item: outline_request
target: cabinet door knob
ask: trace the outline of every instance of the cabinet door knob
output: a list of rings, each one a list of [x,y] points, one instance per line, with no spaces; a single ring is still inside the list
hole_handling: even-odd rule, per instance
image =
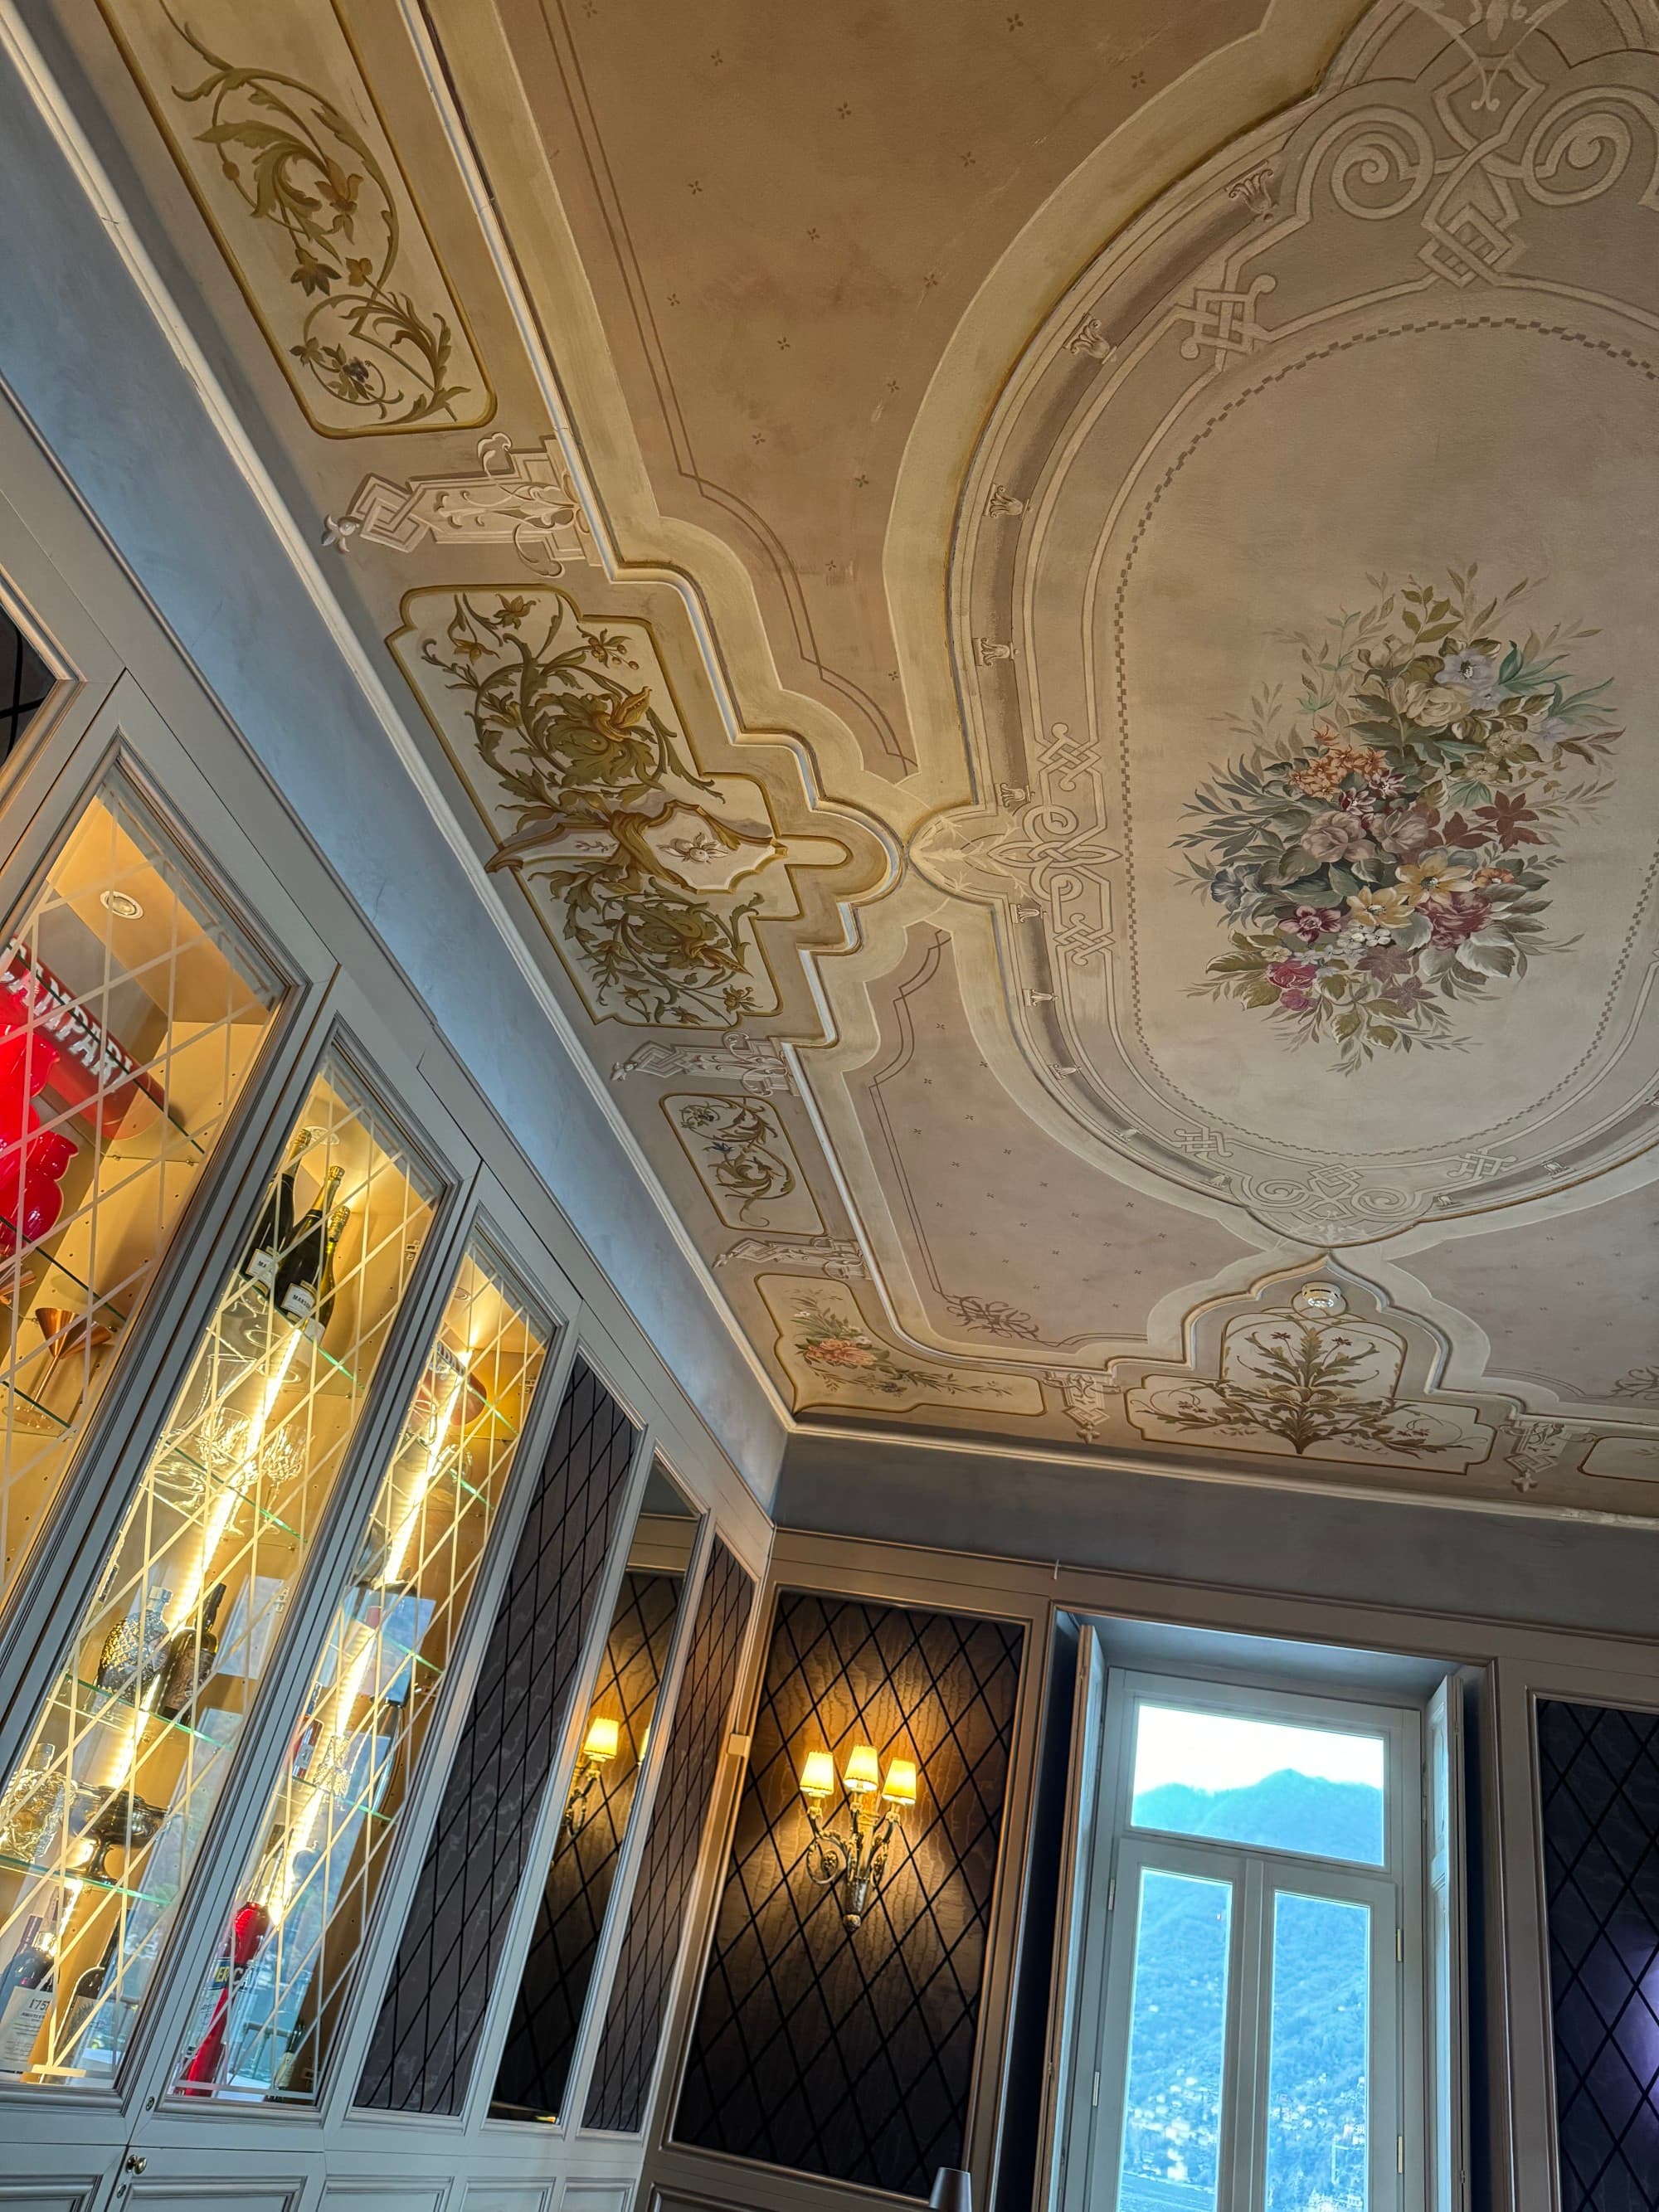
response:
[[[143,2154],[129,2154],[125,2161],[125,2171],[134,2175],[141,2175],[147,2168],[147,2158]]]

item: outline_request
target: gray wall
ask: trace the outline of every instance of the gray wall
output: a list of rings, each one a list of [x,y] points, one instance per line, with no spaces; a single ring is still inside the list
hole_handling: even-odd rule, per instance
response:
[[[1006,1455],[804,1432],[789,1440],[774,1510],[781,1527],[1119,1571],[1266,1591],[1651,1638],[1659,1626],[1659,1530],[1350,1498],[1056,1462],[1009,1451]]]

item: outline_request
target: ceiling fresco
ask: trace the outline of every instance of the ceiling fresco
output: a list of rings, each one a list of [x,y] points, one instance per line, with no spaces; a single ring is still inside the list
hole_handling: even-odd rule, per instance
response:
[[[1309,0],[1291,13],[1258,0],[953,6],[805,11],[788,38],[756,0],[669,10],[637,0],[436,0],[398,12],[341,0],[109,0],[77,30],[82,58],[295,476],[333,590],[385,661],[444,793],[610,1082],[610,1095],[789,1417],[1059,1449],[1091,1461],[1573,1514],[1659,1515],[1659,759],[1651,702],[1659,694],[1659,27],[1636,0]]]

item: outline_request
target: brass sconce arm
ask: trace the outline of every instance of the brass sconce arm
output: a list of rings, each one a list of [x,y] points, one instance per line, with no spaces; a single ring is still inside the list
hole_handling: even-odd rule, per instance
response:
[[[854,1751],[844,1772],[848,1831],[843,1834],[825,1822],[820,1807],[834,1787],[834,1769],[828,1753],[810,1754],[800,1783],[812,1834],[804,1856],[806,1872],[815,1885],[842,1889],[842,1925],[850,1931],[858,1929],[885,1876],[900,1807],[915,1802],[915,1762],[894,1759],[882,1784],[873,1748],[861,1745]]]
[[[617,1755],[619,1743],[619,1726],[615,1719],[596,1718],[592,1721],[580,1753],[564,1814],[563,1825],[566,1834],[573,1838],[581,1832],[592,1809],[590,1802],[603,1770]]]

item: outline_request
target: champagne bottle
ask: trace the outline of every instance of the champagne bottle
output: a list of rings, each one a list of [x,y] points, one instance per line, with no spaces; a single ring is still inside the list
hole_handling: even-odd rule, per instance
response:
[[[192,1620],[181,1626],[170,1638],[155,1709],[164,1717],[173,1720],[189,1706],[212,1672],[219,1643],[214,1624],[227,1587],[222,1581],[210,1592],[198,1626]]]
[[[300,1327],[313,1318],[327,1257],[329,1217],[345,1170],[337,1165],[329,1170],[323,1191],[295,1229],[276,1275],[275,1302],[280,1312]]]
[[[302,1332],[311,1341],[320,1344],[331,1322],[336,1303],[335,1261],[337,1249],[351,1211],[346,1205],[336,1206],[330,1217],[322,1268],[317,1285],[315,1309]]]
[[[55,1958],[52,1938],[40,1916],[33,1916],[26,1927],[24,1942],[6,1971],[7,1991],[0,2013],[0,2078],[21,2076],[27,2071],[33,2046],[52,2007]]]
[[[233,1916],[229,1932],[210,1984],[215,1993],[206,2029],[177,2084],[178,2094],[208,2094],[222,2062],[231,1995],[256,1957],[270,1928],[270,1912],[263,1903],[247,1902],[237,1907]]]
[[[310,1127],[301,1127],[292,1139],[285,1164],[273,1182],[241,1265],[242,1274],[270,1292],[275,1289],[279,1266],[293,1236],[295,1222],[294,1200],[295,1175],[303,1156],[317,1140],[320,1132]]]
[[[76,1978],[58,2042],[58,2050],[73,2051],[106,1985],[118,1952],[121,1930],[118,1923],[112,1932],[100,1961],[87,1969]]]

